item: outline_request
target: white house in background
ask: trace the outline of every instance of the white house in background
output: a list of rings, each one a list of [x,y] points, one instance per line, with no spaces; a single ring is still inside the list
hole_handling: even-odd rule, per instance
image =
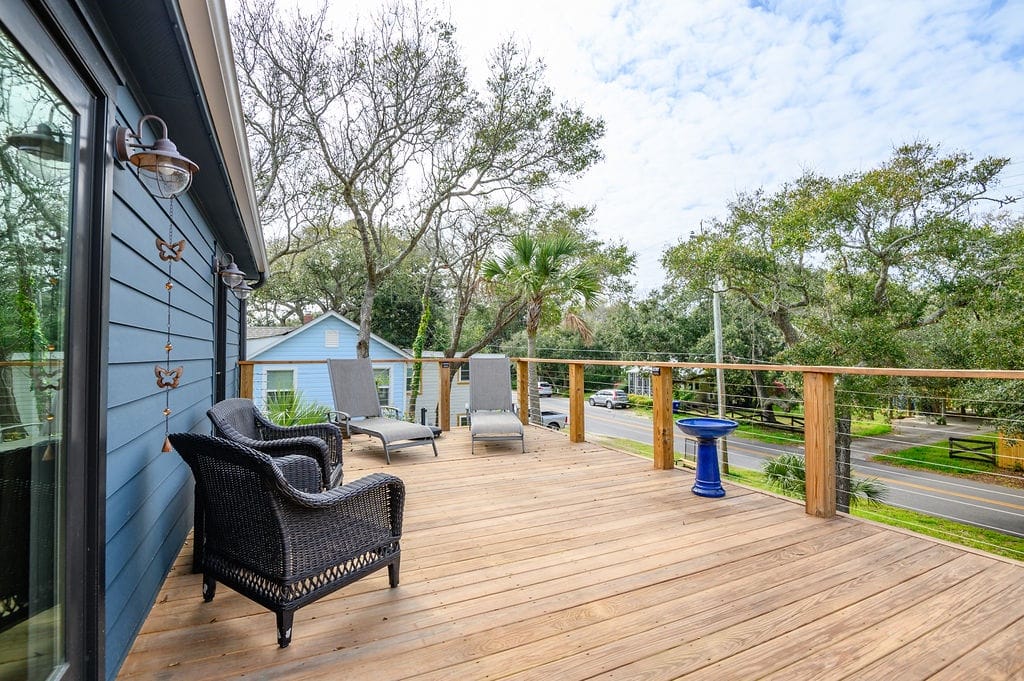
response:
[[[326,363],[299,363],[312,360],[321,361],[331,358],[343,359],[356,357],[356,344],[358,336],[358,324],[334,312],[329,312],[298,327],[251,327],[246,330],[247,358],[253,361],[281,361],[285,364],[256,364],[253,373],[253,400],[260,409],[265,409],[268,396],[276,392],[299,391],[303,399],[333,408],[333,398]],[[382,404],[405,408],[407,365],[401,362],[387,362],[373,365]],[[372,360],[384,359],[395,360],[411,359],[411,355],[376,335],[370,335],[370,356]]]
[[[628,394],[652,397],[651,368],[646,366],[634,366],[626,370],[627,380],[627,387],[626,391]]]
[[[438,411],[440,391],[440,365],[436,362],[424,362],[421,389],[416,401],[416,420],[421,421],[422,409],[426,407],[426,423],[430,425],[438,425]],[[467,425],[467,411],[469,399],[470,374],[468,361],[452,364],[451,368],[453,377],[451,387],[449,423],[454,427]],[[422,358],[443,358],[445,353],[438,351],[423,351]],[[504,355],[496,354],[476,353],[476,357],[499,357]]]

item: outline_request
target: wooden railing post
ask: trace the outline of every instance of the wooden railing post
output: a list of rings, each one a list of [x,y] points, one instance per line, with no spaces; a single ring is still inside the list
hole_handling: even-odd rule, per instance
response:
[[[571,442],[585,442],[584,402],[584,365],[574,363],[569,365],[569,438]]]
[[[518,412],[522,425],[529,425],[529,369],[528,362],[520,359],[516,361],[517,393]]]
[[[252,362],[243,361],[239,363],[239,398],[253,399],[253,390],[254,366]]]
[[[652,374],[653,422],[654,468],[660,470],[670,470],[674,468],[674,436],[672,414],[672,369],[667,367],[653,367]]]
[[[836,512],[835,441],[835,409],[834,378],[833,374],[806,372],[804,376],[806,513],[820,518],[833,518]]]
[[[444,433],[451,430],[451,362],[440,362],[439,373],[439,404],[438,425]]]

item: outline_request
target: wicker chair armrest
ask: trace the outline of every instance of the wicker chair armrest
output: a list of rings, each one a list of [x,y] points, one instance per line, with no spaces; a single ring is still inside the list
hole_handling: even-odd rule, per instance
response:
[[[324,542],[316,537],[343,533],[354,517],[386,528],[393,537],[401,536],[405,494],[405,486],[401,479],[389,474],[375,473],[338,487],[315,494],[306,493],[296,489],[282,490],[293,511],[284,513],[285,534],[295,546],[306,544],[314,546]]]
[[[284,477],[292,487],[307,493],[319,493],[322,485],[322,472],[319,463],[314,459],[308,456],[299,454],[293,454],[274,458],[273,463],[281,472]]]
[[[344,505],[349,500],[378,489],[386,489],[389,494],[401,497],[404,501],[405,489],[404,482],[398,477],[383,473],[374,473],[337,487],[321,492],[313,494],[305,493],[295,490],[295,495],[289,495],[292,501],[298,505],[309,508],[326,508]]]

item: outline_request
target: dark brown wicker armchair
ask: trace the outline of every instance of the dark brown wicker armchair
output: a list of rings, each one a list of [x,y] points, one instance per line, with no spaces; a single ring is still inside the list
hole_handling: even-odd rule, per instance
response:
[[[340,483],[342,476],[342,431],[336,424],[324,423],[286,427],[277,426],[262,415],[250,399],[234,398],[218,402],[209,409],[207,414],[214,427],[214,435],[256,449],[274,457],[296,454],[303,454],[313,457],[320,464],[324,489]]]
[[[295,610],[387,565],[391,588],[399,585],[400,543],[405,494],[403,481],[393,475],[373,474],[346,485],[320,492],[317,465],[307,456],[272,457],[236,443],[202,434],[170,434],[171,443],[192,470],[206,515],[205,559],[203,565],[203,598],[212,601],[218,581],[276,613],[279,646],[289,646]]]

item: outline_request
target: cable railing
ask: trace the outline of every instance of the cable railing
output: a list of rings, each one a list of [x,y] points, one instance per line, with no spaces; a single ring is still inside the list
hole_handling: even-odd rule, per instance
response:
[[[912,529],[929,523],[912,514],[948,520],[1024,539],[1024,446],[1008,429],[1024,414],[1024,405],[1009,397],[1014,391],[976,389],[1022,386],[1024,371],[908,369],[869,367],[834,367],[583,359],[513,358],[513,396],[523,423],[542,421],[530,412],[528,368],[534,363],[536,380],[551,383],[557,403],[545,400],[541,408],[569,411],[565,434],[574,442],[605,437],[606,410],[588,405],[588,398],[601,389],[632,389],[633,413],[650,420],[630,419],[632,438],[648,447],[655,469],[670,469],[694,458],[695,444],[676,429],[674,421],[686,415],[718,415],[714,368],[725,368],[725,416],[742,424],[726,441],[722,453],[731,468],[760,471],[766,461],[790,454],[800,467],[806,513],[826,518],[851,509],[864,516],[881,513],[878,506],[858,500],[856,492],[864,480],[875,479],[884,491],[886,513],[907,512],[901,523]],[[403,409],[409,419],[439,426],[443,431],[465,425],[468,381],[461,358],[425,358],[421,360],[373,360],[383,378],[378,383],[383,401]],[[311,398],[317,389],[329,389],[324,361],[240,362],[240,394],[264,405],[271,381],[281,390],[283,376],[267,374],[287,368],[295,370],[295,388]],[[423,365],[423,381],[414,407],[405,380],[414,361]],[[958,454],[949,441],[952,436],[955,446],[992,453],[993,462]],[[750,380],[753,371],[761,373],[761,386]],[[314,366],[321,378],[311,378]]]

